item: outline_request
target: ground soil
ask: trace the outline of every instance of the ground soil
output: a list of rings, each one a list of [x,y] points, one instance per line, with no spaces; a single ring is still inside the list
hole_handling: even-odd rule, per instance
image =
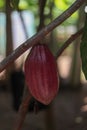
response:
[[[57,96],[50,106],[49,105],[48,109],[43,110],[39,111],[36,115],[34,112],[28,112],[24,123],[23,128],[22,130],[87,130],[87,85],[83,85],[80,89],[76,90],[64,89],[60,90]],[[15,121],[17,114],[17,112],[13,110],[12,103],[12,94],[9,92],[2,92],[1,90],[0,95],[0,130],[14,130],[15,125]]]

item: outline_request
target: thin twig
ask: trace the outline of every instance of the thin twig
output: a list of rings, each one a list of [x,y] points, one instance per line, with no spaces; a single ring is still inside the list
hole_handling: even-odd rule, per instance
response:
[[[22,54],[32,46],[36,44],[42,39],[45,37],[43,36],[45,36],[55,28],[63,22],[73,14],[86,0],[75,0],[77,1],[73,3],[75,4],[73,4],[64,12],[58,17],[49,24],[39,32],[35,35],[26,41],[15,50],[0,63],[0,72],[2,72],[7,66],[13,62],[15,61],[13,60],[15,60]]]
[[[60,47],[56,55],[56,58],[59,57],[66,48],[78,37],[83,33],[83,29],[82,27],[79,31],[72,35],[71,36],[62,46],[63,47]]]

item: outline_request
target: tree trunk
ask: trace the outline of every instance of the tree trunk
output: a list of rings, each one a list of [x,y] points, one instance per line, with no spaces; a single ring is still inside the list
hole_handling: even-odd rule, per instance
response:
[[[11,13],[12,11],[10,5],[10,0],[6,0],[6,56],[7,56],[13,51],[13,47],[12,34],[12,28],[11,17]],[[14,67],[14,62],[11,66],[10,64],[10,67],[7,68],[6,73],[6,79],[8,86],[9,84],[9,79],[11,71],[14,70],[15,66]]]

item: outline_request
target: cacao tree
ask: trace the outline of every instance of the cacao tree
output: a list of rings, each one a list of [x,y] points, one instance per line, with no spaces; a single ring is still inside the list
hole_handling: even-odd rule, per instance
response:
[[[87,16],[84,23],[84,27],[83,27],[70,37],[63,45],[63,46],[58,49],[55,59],[54,57],[49,50],[48,48],[47,50],[47,45],[38,45],[39,42],[40,44],[42,40],[45,39],[46,35],[51,32],[58,26],[64,22],[67,19],[83,5],[86,1],[87,0],[76,0],[76,1],[72,3],[73,4],[55,19],[51,21],[48,25],[45,26],[43,21],[41,21],[42,18],[43,20],[44,13],[45,1],[41,3],[40,2],[42,1],[39,1],[41,7],[39,8],[41,12],[40,17],[41,17],[39,27],[37,33],[29,39],[27,40],[16,49],[3,60],[0,64],[0,72],[1,72],[9,66],[20,56],[27,50],[31,47],[32,47],[32,49],[25,62],[25,79],[29,89],[29,94],[25,87],[25,91],[22,103],[19,110],[16,127],[15,130],[21,130],[25,117],[27,113],[28,107],[29,102],[32,96],[37,99],[41,102],[48,104],[52,101],[57,93],[59,86],[58,81],[59,83],[59,80],[56,65],[56,60],[62,53],[72,42],[73,41],[82,34],[82,38],[80,46],[82,63],[82,68],[86,78],[87,80],[87,68],[86,64],[87,60],[86,51],[86,41],[87,37],[86,32],[87,32],[86,28],[87,22]],[[19,7],[18,9],[19,0],[13,0],[11,3],[13,7],[15,7],[18,11]],[[28,2],[32,4],[32,2],[28,0]],[[51,73],[49,69],[53,69]],[[51,75],[49,76],[48,77],[48,72]],[[35,76],[32,74],[36,73],[36,75]],[[54,81],[55,85],[52,84]],[[50,84],[51,81],[52,87]],[[69,1],[70,0],[66,1],[69,2]],[[57,2],[56,0],[54,1]],[[41,50],[40,48],[41,46]],[[51,63],[51,67],[50,65]],[[38,73],[37,71],[38,69]],[[38,87],[39,85],[39,89]]]

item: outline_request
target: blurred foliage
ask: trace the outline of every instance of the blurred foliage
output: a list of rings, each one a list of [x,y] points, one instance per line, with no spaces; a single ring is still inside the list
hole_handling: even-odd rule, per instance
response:
[[[45,14],[46,23],[47,25],[50,21],[50,10],[52,14],[52,17],[53,19],[60,15],[63,11],[67,9],[75,0],[71,1],[72,0],[47,0],[46,7],[45,5],[45,10],[44,14]],[[38,7],[39,3],[38,5],[38,0],[11,0],[11,7],[12,5],[13,9],[17,9],[19,8],[20,10],[24,10],[28,9],[26,10],[31,10],[34,14],[37,19],[35,20],[37,20],[36,24],[38,21],[39,16],[38,13],[39,13],[38,11]],[[67,25],[73,24],[75,25],[78,18],[78,12],[75,12],[70,18],[66,20],[66,21],[62,24],[66,26]],[[4,8],[5,4],[5,0],[0,0],[0,10],[2,10]],[[50,9],[51,5],[52,7],[52,12]]]
[[[72,0],[55,0],[54,2],[55,6],[54,13],[52,13],[56,15],[55,18],[58,14],[59,15],[64,11],[71,5],[75,2],[75,0],[71,1]],[[68,19],[66,19],[68,20],[64,22],[63,25],[67,25],[68,23],[68,25],[72,24],[76,24],[76,22],[78,18],[78,12],[76,12]]]
[[[19,1],[21,0],[11,0],[11,5],[16,9],[18,9]]]
[[[70,6],[74,3],[75,0],[71,1],[72,0],[47,0],[46,5],[44,11],[45,20],[44,21],[45,25],[49,24],[51,21],[57,17]],[[37,28],[39,24],[39,6],[38,8],[39,4],[39,0],[10,0],[11,4],[11,6],[13,9],[14,10],[18,9],[19,10],[29,10],[33,12],[35,18],[35,22],[34,23],[37,31]],[[78,17],[78,11],[76,12],[70,17],[65,21],[62,24],[62,25],[65,29],[65,26],[74,25],[76,26]],[[56,42],[57,44],[58,35],[57,28],[54,30],[56,31],[52,31],[53,34],[52,34],[53,39],[56,39],[55,43]],[[5,4],[5,0],[0,0],[0,8],[4,8]],[[63,35],[62,33],[60,39],[63,39],[62,41],[63,44],[64,41],[63,40],[65,40],[66,39],[62,38],[62,35],[64,36],[64,32]],[[59,41],[58,39],[58,44],[59,46],[61,42],[59,42]],[[53,46],[52,47],[53,49]]]
[[[74,4],[72,3],[76,0],[70,1],[72,0],[54,0],[55,5],[61,10],[63,11],[67,9],[71,4]]]
[[[38,7],[38,0],[31,0],[33,1],[29,0],[20,0],[19,7],[19,9],[24,10],[24,9],[28,9],[34,12],[35,14],[35,12]]]
[[[0,10],[3,10],[5,4],[5,0],[0,0]]]

